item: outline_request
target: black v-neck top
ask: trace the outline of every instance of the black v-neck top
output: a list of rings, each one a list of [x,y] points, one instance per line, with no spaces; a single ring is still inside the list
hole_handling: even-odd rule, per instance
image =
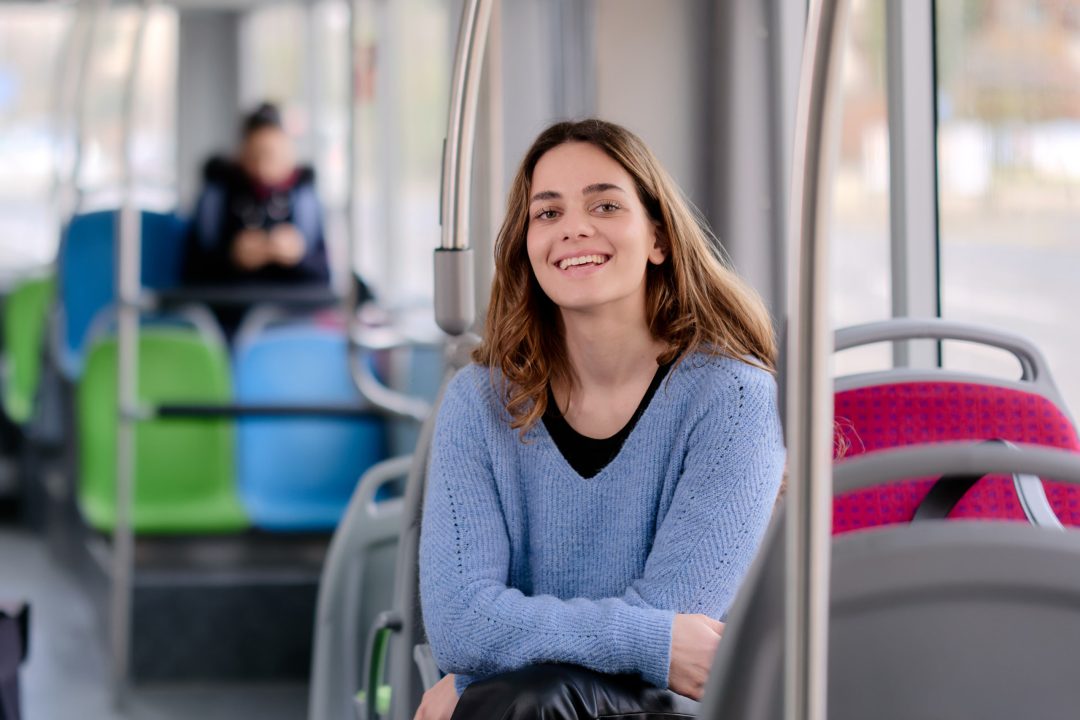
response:
[[[548,391],[548,404],[542,419],[544,425],[559,451],[574,470],[584,478],[592,478],[601,472],[616,456],[654,396],[659,386],[671,367],[671,362],[659,366],[650,385],[630,420],[615,435],[601,439],[590,438],[579,433],[570,426],[562,415],[549,384]]]

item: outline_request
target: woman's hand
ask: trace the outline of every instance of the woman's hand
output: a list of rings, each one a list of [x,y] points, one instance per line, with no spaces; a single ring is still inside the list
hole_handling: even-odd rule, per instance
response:
[[[676,614],[673,624],[669,674],[669,688],[677,693],[695,700],[701,699],[724,628],[724,624],[705,615]]]
[[[431,689],[424,693],[421,703],[413,720],[450,720],[459,698],[455,685],[454,674],[449,674],[438,681]]]
[[[269,247],[272,260],[281,266],[290,267],[297,265],[304,258],[305,248],[304,239],[299,230],[293,225],[289,223],[280,223],[269,230]]]
[[[257,270],[267,264],[270,260],[270,255],[266,232],[256,229],[244,229],[236,235],[232,247],[232,260],[240,268],[247,271]]]

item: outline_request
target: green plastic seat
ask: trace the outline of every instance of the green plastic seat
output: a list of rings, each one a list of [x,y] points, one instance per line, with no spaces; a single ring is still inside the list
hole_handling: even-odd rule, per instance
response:
[[[55,279],[51,276],[25,280],[18,284],[4,300],[2,321],[3,335],[3,363],[4,375],[0,385],[2,389],[4,411],[11,421],[22,426],[32,417],[42,366],[42,350],[47,330],[48,316],[55,289]]]
[[[137,423],[133,525],[138,534],[195,534],[236,532],[250,526],[235,488],[234,433],[229,419],[162,419]],[[100,531],[111,531],[116,520],[115,497],[117,427],[117,338],[109,336],[92,346],[77,392],[77,419],[80,453],[79,505],[88,523]],[[139,340],[139,398],[143,403],[230,403],[232,391],[226,349],[185,328],[143,328]]]

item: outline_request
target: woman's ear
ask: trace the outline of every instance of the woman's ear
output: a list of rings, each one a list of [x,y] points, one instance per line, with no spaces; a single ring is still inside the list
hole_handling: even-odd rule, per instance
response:
[[[669,244],[662,228],[658,225],[654,225],[654,242],[652,247],[649,252],[648,258],[650,262],[656,265],[662,265],[668,254],[669,248]]]

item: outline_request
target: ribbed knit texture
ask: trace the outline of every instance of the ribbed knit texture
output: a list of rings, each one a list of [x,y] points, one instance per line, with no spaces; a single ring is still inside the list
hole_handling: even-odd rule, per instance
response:
[[[638,673],[655,686],[667,687],[673,614],[700,613],[723,619],[760,543],[774,504],[785,460],[774,381],[768,373],[736,360],[697,354],[673,368],[615,458],[595,477],[585,480],[568,465],[539,421],[522,440],[513,428],[487,367],[467,366],[450,383],[439,412],[432,451],[420,546],[420,586],[425,627],[440,669],[459,675],[459,691],[474,680],[541,662],[571,663],[607,673]]]

